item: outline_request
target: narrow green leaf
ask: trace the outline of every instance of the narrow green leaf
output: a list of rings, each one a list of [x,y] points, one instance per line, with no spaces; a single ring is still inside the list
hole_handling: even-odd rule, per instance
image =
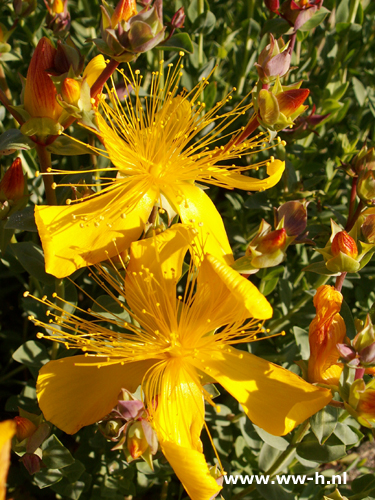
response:
[[[338,419],[338,412],[337,408],[327,406],[317,413],[310,418],[311,429],[320,444],[324,444],[334,431],[336,427]]]
[[[323,22],[326,17],[330,12],[329,10],[324,7],[321,7],[320,9],[316,11],[314,15],[305,23],[299,28],[299,30],[304,31],[309,31],[316,27]]]
[[[35,147],[35,143],[21,132],[20,130],[16,129],[9,129],[3,133],[0,137],[0,154],[6,154],[12,152],[9,150],[29,150]]]

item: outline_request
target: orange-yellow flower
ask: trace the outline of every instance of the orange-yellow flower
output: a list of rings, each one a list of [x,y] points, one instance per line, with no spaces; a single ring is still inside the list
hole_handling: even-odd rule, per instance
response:
[[[0,500],[5,500],[6,494],[6,480],[9,466],[10,462],[11,440],[14,435],[16,431],[16,423],[12,420],[8,420],[0,423]]]
[[[235,188],[254,191],[260,191],[274,186],[281,178],[286,164],[273,158],[251,165],[236,165],[243,156],[265,147],[264,136],[257,136],[240,144],[232,139],[226,147],[217,145],[222,138],[229,135],[228,128],[236,119],[250,109],[251,105],[242,103],[219,116],[219,111],[231,99],[230,95],[206,113],[199,98],[208,81],[202,81],[189,93],[178,88],[182,70],[179,64],[176,69],[170,69],[163,86],[159,74],[153,76],[150,97],[142,98],[141,76],[135,73],[132,80],[125,79],[125,84],[134,88],[134,96],[129,97],[122,106],[115,92],[108,92],[112,102],[111,107],[102,99],[101,112],[97,114],[99,130],[107,151],[97,150],[101,154],[108,155],[114,166],[104,170],[106,181],[101,191],[83,200],[68,200],[68,206],[37,206],[35,216],[45,255],[47,272],[58,277],[67,276],[79,268],[97,263],[124,251],[142,234],[153,207],[157,203],[162,207],[172,207],[184,223],[195,226],[208,252],[222,259],[229,264],[234,261],[221,216],[208,196],[196,183],[206,183],[230,189]],[[261,179],[242,174],[249,170],[258,170],[263,165],[267,174]],[[233,133],[234,140],[242,134],[241,129]],[[118,171],[117,177],[113,179],[112,170]],[[62,174],[62,170],[55,170],[55,174]]]
[[[341,293],[335,290],[333,286],[323,285],[318,288],[314,299],[314,303],[316,310],[316,315],[310,325],[309,332],[310,354],[308,365],[308,378],[310,382],[337,386],[343,368],[342,364],[338,362],[340,355],[336,346],[339,343],[343,343],[346,336],[346,327],[343,319],[339,313],[343,298]]]
[[[274,435],[284,435],[327,404],[332,397],[330,391],[313,386],[288,370],[231,346],[252,340],[261,327],[259,321],[271,317],[272,309],[266,298],[246,279],[211,255],[200,256],[201,264],[188,275],[188,286],[183,296],[177,296],[177,287],[182,271],[184,257],[195,236],[183,225],[175,225],[160,235],[133,243],[125,280],[119,275],[117,279],[102,268],[97,282],[109,281],[116,291],[112,295],[135,321],[131,324],[111,318],[114,330],[103,327],[100,314],[94,314],[95,321],[85,321],[64,311],[61,317],[50,311],[48,325],[33,319],[38,324],[46,327],[48,333],[39,335],[73,348],[81,348],[86,354],[48,362],[40,371],[37,384],[37,393],[40,406],[46,418],[68,433],[75,433],[83,426],[94,423],[110,412],[116,404],[122,386],[133,393],[141,383],[144,400],[163,452],[193,500],[209,500],[220,488],[210,473],[202,451],[200,436],[204,421],[204,400],[215,406],[204,385],[208,381],[220,383],[241,404],[245,412],[254,423]]]

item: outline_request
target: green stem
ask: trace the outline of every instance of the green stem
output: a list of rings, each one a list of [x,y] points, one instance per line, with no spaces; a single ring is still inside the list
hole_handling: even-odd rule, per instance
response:
[[[160,73],[160,81],[159,88],[163,90],[164,88],[164,52],[163,50],[159,50],[158,53],[158,59],[159,67],[158,69]]]
[[[0,383],[1,383],[6,380],[10,378],[14,375],[20,372],[25,369],[25,366],[21,365],[23,366],[19,366],[11,371],[0,377]]]
[[[198,42],[198,61],[200,67],[203,63],[203,48],[204,36],[201,32],[199,35]],[[200,15],[204,13],[204,0],[198,0],[198,15]]]
[[[351,0],[350,3],[349,12],[349,16],[348,21],[351,25],[352,24],[355,22],[355,19],[360,2],[360,0]]]
[[[63,308],[64,307],[64,303],[59,304],[59,299],[65,299],[65,287],[64,280],[62,279],[55,279],[55,291],[57,295],[56,299],[55,300],[56,306],[59,307]],[[51,359],[53,360],[57,358],[60,343],[56,342],[52,343],[51,355]],[[57,310],[56,311],[56,315],[60,315],[61,317],[61,313]]]
[[[46,194],[46,198],[48,205],[57,205],[57,202],[55,190],[53,187],[54,182],[53,175],[47,172],[51,169],[51,153],[48,152],[45,146],[36,143],[36,149],[42,174],[49,174],[47,175],[43,175],[43,180]]]
[[[102,87],[114,72],[117,68],[119,66],[119,62],[118,62],[113,59],[111,59],[109,63],[108,63],[106,67],[95,82],[91,88],[90,94],[92,98],[95,98],[96,96],[100,91]]]
[[[281,454],[271,467],[264,474],[264,475],[272,477],[279,471],[290,458],[293,453],[294,453],[297,446],[302,440],[308,431],[310,427],[309,419],[307,419],[298,429],[293,437],[291,442],[287,449],[283,452]],[[239,500],[241,499],[253,491],[256,487],[254,484],[245,489],[241,492],[233,496],[231,500]]]

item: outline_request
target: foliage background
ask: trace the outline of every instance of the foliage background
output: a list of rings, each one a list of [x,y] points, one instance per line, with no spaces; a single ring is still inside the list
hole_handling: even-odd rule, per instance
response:
[[[267,325],[273,334],[285,329],[286,335],[242,347],[299,373],[295,360],[309,358],[307,329],[315,312],[312,302],[313,290],[326,279],[302,269],[319,258],[313,246],[323,247],[330,236],[330,218],[345,226],[352,180],[340,166],[351,159],[366,141],[371,146],[374,140],[375,92],[374,88],[375,48],[374,2],[367,0],[325,0],[321,24],[305,25],[298,33],[288,84],[303,79],[311,92],[307,103],[321,115],[330,114],[314,131],[301,129],[281,134],[288,146],[276,146],[271,154],[286,161],[287,169],[281,182],[270,191],[255,194],[211,188],[209,192],[222,215],[236,258],[243,255],[247,244],[255,234],[262,218],[273,223],[273,208],[289,200],[304,199],[308,201],[308,232],[313,244],[291,246],[284,264],[260,272],[252,278],[274,306],[274,317]],[[223,392],[218,398],[222,411],[216,415],[207,407],[209,426],[227,473],[255,474],[272,470],[295,474],[319,472],[327,476],[346,470],[351,478],[358,477],[351,485],[339,489],[351,499],[375,498],[374,461],[365,449],[373,447],[372,431],[363,428],[351,417],[344,419],[338,409],[324,410],[311,420],[312,428],[298,444],[300,429],[292,435],[276,438],[255,427],[243,415],[235,402]],[[35,382],[38,370],[52,355],[50,344],[35,340],[36,331],[26,316],[40,313],[40,305],[21,296],[26,289],[40,296],[53,293],[56,286],[65,289],[65,298],[82,306],[91,306],[72,284],[59,282],[44,272],[43,256],[32,215],[32,204],[43,203],[43,184],[34,172],[39,169],[34,151],[21,151],[23,165],[28,177],[30,202],[22,221],[15,217],[1,226],[0,303],[1,316],[0,393],[4,405],[0,411],[0,420],[14,417],[19,406],[28,411],[38,413],[35,395]],[[44,445],[46,469],[31,477],[13,453],[9,477],[9,492],[13,499],[123,499],[131,495],[137,499],[181,499],[187,497],[168,464],[158,454],[154,473],[140,460],[128,466],[93,425],[72,436],[65,435],[57,429]],[[233,104],[251,91],[258,77],[254,65],[261,50],[268,42],[268,32],[281,36],[288,28],[282,20],[272,17],[262,2],[251,0],[191,0],[164,1],[166,23],[181,5],[187,14],[184,31],[191,35],[194,53],[185,57],[184,84],[188,89],[217,66],[204,97],[208,109],[234,86]],[[15,105],[21,92],[20,74],[25,76],[32,53],[39,39],[52,34],[44,25],[46,10],[41,0],[35,12],[19,23],[10,41],[13,50],[0,58]],[[354,336],[354,317],[363,319],[374,301],[374,263],[370,262],[360,273],[349,275],[344,283],[342,314],[346,322],[349,338]],[[225,499],[258,498],[287,500],[321,498],[334,488],[310,483],[298,486],[260,485],[247,492],[243,486],[225,486],[222,494]],[[86,40],[95,37],[99,30],[100,10],[98,4],[88,0],[68,1],[73,23],[69,34],[88,60],[96,54],[95,46]],[[84,156],[53,156],[54,166],[72,169],[107,160]],[[144,73],[158,69],[160,54],[155,50],[139,57],[134,65]],[[74,274],[74,280],[94,297],[102,294],[85,271]],[[1,4],[2,24],[12,26],[12,5],[4,0]],[[1,133],[14,126],[13,119],[0,107]],[[2,156],[1,166],[5,171],[13,160],[12,156]],[[86,132],[76,126],[73,134],[87,141]],[[176,59],[176,51],[163,54],[167,63]],[[213,461],[208,440],[203,437],[208,460]],[[57,190],[61,202],[69,193]],[[69,355],[60,345],[58,357]]]

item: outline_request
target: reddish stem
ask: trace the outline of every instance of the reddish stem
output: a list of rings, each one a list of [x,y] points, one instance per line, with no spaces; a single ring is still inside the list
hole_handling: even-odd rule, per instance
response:
[[[254,114],[247,125],[244,130],[240,135],[234,142],[235,145],[237,145],[244,141],[251,134],[256,130],[259,125],[258,117]]]
[[[358,368],[357,370],[356,368],[355,376],[355,380],[363,378],[363,377],[365,373],[365,369],[363,368]]]
[[[95,98],[100,91],[103,86],[110,77],[114,72],[119,65],[119,62],[116,61],[112,59],[109,62],[106,67],[95,82],[91,88],[91,90],[90,94],[92,98]]]
[[[340,292],[341,292],[343,284],[344,281],[347,274],[347,272],[344,272],[340,274],[336,279],[335,285],[335,289]]]
[[[361,213],[364,207],[364,205],[362,201],[360,201],[354,214],[348,221],[345,229],[348,231],[350,231],[354,225]]]

